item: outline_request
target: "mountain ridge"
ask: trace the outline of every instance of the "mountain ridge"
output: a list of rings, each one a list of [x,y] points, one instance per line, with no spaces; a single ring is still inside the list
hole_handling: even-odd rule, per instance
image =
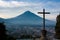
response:
[[[7,23],[16,23],[16,24],[18,23],[19,24],[20,23],[22,25],[22,24],[28,24],[28,25],[31,24],[32,25],[33,24],[33,25],[36,25],[37,24],[41,25],[43,21],[42,20],[44,19],[33,13],[29,11],[26,11],[20,15],[16,17],[13,18],[7,19],[4,20],[5,22],[7,22]],[[50,20],[45,19],[46,24],[50,24],[51,22],[54,22]],[[50,22],[50,23],[49,22]]]

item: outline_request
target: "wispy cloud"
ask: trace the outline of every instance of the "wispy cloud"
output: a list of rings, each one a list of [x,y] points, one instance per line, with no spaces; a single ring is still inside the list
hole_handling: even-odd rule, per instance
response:
[[[16,7],[27,6],[36,6],[41,4],[39,2],[39,4],[26,2],[19,1],[21,2],[15,1],[7,1],[9,2],[0,0],[0,7]]]
[[[0,6],[3,7],[14,7],[25,6],[30,5],[28,3],[22,2],[13,1],[9,2],[4,1],[0,1]]]

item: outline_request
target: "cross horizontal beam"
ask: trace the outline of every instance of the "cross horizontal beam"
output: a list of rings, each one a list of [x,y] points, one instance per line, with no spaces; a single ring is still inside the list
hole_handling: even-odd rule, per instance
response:
[[[44,12],[46,13],[40,12],[37,13],[40,14],[50,14],[50,12]]]

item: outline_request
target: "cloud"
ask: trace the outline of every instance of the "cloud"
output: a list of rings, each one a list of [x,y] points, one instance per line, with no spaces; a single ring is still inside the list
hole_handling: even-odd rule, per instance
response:
[[[24,2],[18,1],[20,2],[16,1],[4,1],[0,0],[0,7],[17,7],[28,6],[33,6],[31,5],[35,6],[39,5],[35,3]],[[40,3],[39,4],[40,6]]]
[[[50,9],[50,12],[60,12],[60,5],[59,7],[60,3],[60,2],[56,2],[48,1],[45,5],[45,9],[46,7],[49,11]]]
[[[44,2],[39,2],[37,3],[24,1],[25,2],[21,1],[12,0],[6,1],[8,0],[3,1],[5,0],[0,0],[0,6],[5,7],[14,7],[27,6],[40,6],[38,5],[46,7],[47,6],[48,8],[48,6],[56,8],[59,7],[60,3],[60,2],[56,2],[48,1],[46,3]],[[37,1],[38,1],[39,0],[37,0]]]
[[[0,6],[3,7],[16,7],[23,6],[27,6],[28,4],[23,2],[11,1],[12,2],[0,1]]]

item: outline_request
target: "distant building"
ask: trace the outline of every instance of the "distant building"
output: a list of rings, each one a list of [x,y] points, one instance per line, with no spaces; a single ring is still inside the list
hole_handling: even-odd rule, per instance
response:
[[[60,39],[60,14],[59,14],[56,19],[56,23],[55,30],[56,34],[55,32],[55,37],[56,39]]]

